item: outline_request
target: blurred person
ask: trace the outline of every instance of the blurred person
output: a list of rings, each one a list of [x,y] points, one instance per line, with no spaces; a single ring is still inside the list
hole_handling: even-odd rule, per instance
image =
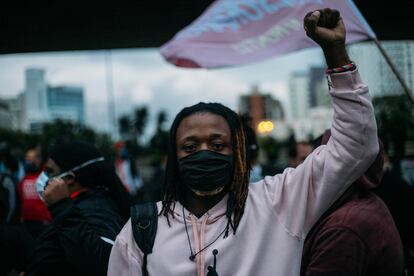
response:
[[[250,180],[249,178],[250,183],[254,183],[263,179],[264,175],[263,174],[263,169],[262,165],[258,162],[258,157],[257,153],[258,149],[258,145],[256,144],[252,144],[250,145],[249,146],[250,151],[251,150],[253,154],[251,157],[252,158],[250,174]]]
[[[23,228],[17,225],[7,224],[0,222],[0,275],[7,275],[11,276],[16,274],[8,274],[17,271],[23,271],[25,266],[29,259],[30,254],[33,249],[35,245],[34,238]]]
[[[14,148],[12,152],[13,155],[17,161],[17,170],[15,174],[17,181],[19,184],[25,175],[25,153],[21,148],[17,147],[18,148]]]
[[[44,202],[40,199],[36,189],[36,181],[43,169],[43,167],[45,162],[41,147],[38,147],[27,150],[25,157],[25,176],[19,184],[18,188],[21,201],[21,211],[20,220],[32,236],[36,237],[43,231],[45,227],[51,220],[51,216]]]
[[[380,186],[374,191],[385,203],[389,209],[392,216],[396,224],[398,230],[401,237],[404,250],[405,268],[406,276],[414,276],[414,221],[413,217],[414,207],[414,188],[407,183],[402,177],[401,175],[396,172],[391,168],[388,154],[386,153],[384,157],[383,173],[384,175]]]
[[[138,190],[142,188],[143,182],[139,174],[139,172],[134,160],[129,155],[128,150],[123,142],[120,142],[115,145],[117,156],[115,161],[115,165],[116,171],[126,189],[133,197],[137,195]]]
[[[139,194],[135,203],[156,202],[161,200],[162,198],[164,187],[164,178],[165,174],[166,162],[167,157],[163,154],[160,159],[161,160],[155,161],[151,164],[152,172],[151,176],[148,181],[144,182],[144,185]]]
[[[40,197],[44,200],[52,216],[51,224],[41,233],[36,242],[37,244],[29,258],[29,262],[24,271],[26,275],[105,275],[110,252],[115,238],[129,215],[129,198],[112,165],[107,162],[99,151],[92,145],[80,142],[58,144],[53,148],[45,166],[45,170],[39,177],[36,183],[36,187]]]
[[[170,140],[165,183],[165,192],[162,202],[145,206],[151,209],[153,217],[147,217],[144,224],[128,221],[117,238],[110,257],[108,275],[261,275],[299,275],[302,249],[306,235],[313,225],[335,200],[370,166],[378,152],[377,130],[373,108],[367,87],[361,81],[355,65],[351,64],[345,48],[345,28],[338,11],[325,9],[309,13],[304,20],[307,34],[323,48],[330,72],[328,76],[334,114],[332,129],[332,136],[327,145],[316,149],[296,169],[290,168],[278,175],[266,177],[254,185],[249,185],[249,161],[246,157],[248,145],[239,116],[232,110],[218,103],[201,103],[185,108],[176,116],[170,131]],[[342,73],[333,73],[333,68],[343,68]],[[142,244],[140,234],[149,236]],[[326,23],[319,21],[322,11]]]
[[[20,172],[19,163],[17,158],[12,154],[12,150],[9,144],[5,142],[1,142],[3,143],[0,143],[0,173],[4,172],[12,176],[16,181],[19,180]]]
[[[20,202],[18,194],[17,185],[17,181],[18,163],[17,159],[12,156],[10,146],[6,143],[1,143],[0,146],[0,222],[13,223],[18,223],[20,211]]]
[[[259,150],[259,146],[257,140],[256,134],[251,126],[251,117],[248,115],[242,115],[241,118],[243,126],[245,133],[247,144],[246,157],[251,166],[249,182],[253,183],[262,180],[264,176],[263,173],[263,169],[261,165],[258,161]]]
[[[405,181],[411,186],[414,187],[414,161],[413,157],[406,159],[401,161],[401,166],[402,176]]]
[[[383,149],[382,144],[376,159],[364,174],[351,185],[340,198],[336,200],[333,204],[321,217],[308,234],[306,238],[302,255],[301,270],[301,276],[326,276],[330,275],[341,276],[401,276],[403,272],[403,251],[400,236],[390,213],[383,201],[372,191],[381,184],[383,160]],[[322,145],[326,145],[331,135],[330,130],[326,130],[321,141]]]
[[[309,154],[313,151],[313,147],[311,143],[302,141],[304,142],[297,142],[294,147],[295,147],[293,151],[291,151],[291,153],[289,161],[289,166],[293,168],[295,168],[303,162]]]

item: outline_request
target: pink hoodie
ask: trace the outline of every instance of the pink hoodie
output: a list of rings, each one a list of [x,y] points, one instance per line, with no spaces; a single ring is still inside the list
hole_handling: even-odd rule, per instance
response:
[[[171,219],[171,228],[163,215],[158,218],[158,229],[152,254],[148,255],[148,275],[158,276],[175,275],[191,275],[206,276],[208,266],[213,265],[213,249],[218,250],[216,271],[221,276],[244,276],[261,275],[284,276],[299,275],[301,258],[305,237],[312,226],[324,212],[346,189],[353,182],[366,171],[376,157],[378,150],[377,131],[373,109],[367,87],[361,81],[357,71],[328,75],[328,83],[335,113],[331,129],[332,136],[327,145],[320,146],[296,169],[288,168],[281,174],[270,176],[250,186],[244,214],[235,235],[231,234],[223,240],[222,236],[209,247],[198,255],[194,261],[189,260],[190,253],[189,244],[185,229],[184,218],[187,224],[193,252],[197,252],[216,239],[226,226],[227,220],[225,216],[227,197],[223,198],[220,202],[200,218],[188,212],[178,201],[175,206],[175,219]],[[117,238],[110,257],[108,275],[142,275],[141,269],[143,256],[133,237],[129,220]],[[161,206],[158,202],[159,211]]]

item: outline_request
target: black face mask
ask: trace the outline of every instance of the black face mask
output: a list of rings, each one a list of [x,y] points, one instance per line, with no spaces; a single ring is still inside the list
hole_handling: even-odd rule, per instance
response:
[[[24,166],[25,172],[30,173],[34,173],[38,171],[37,168],[34,163],[25,161]]]
[[[212,191],[228,184],[231,180],[233,173],[233,156],[221,154],[219,153],[207,150],[202,150],[180,159],[179,160],[180,175],[182,183],[191,189],[204,192]]]

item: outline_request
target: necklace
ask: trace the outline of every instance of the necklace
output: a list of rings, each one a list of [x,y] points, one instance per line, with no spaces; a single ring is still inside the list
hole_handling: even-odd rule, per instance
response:
[[[195,257],[200,253],[209,247],[216,242],[223,233],[227,230],[228,226],[228,224],[225,228],[214,240],[204,247],[198,251],[199,252],[193,253],[193,252],[189,235],[187,226],[186,221],[184,210],[184,206],[182,206],[182,210],[185,227],[186,233],[188,240],[190,250],[190,254],[189,259],[192,261],[194,261]]]

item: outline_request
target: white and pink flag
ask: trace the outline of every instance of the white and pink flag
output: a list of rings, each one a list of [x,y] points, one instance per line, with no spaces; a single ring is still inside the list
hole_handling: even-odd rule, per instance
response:
[[[257,62],[273,57],[316,46],[312,40],[307,37],[303,29],[303,19],[307,12],[326,7],[339,10],[344,21],[347,31],[347,43],[375,38],[374,33],[355,5],[351,0],[216,0],[198,19],[175,35],[170,41],[161,47],[161,53],[167,61],[182,67],[192,67],[215,68],[239,65]]]

